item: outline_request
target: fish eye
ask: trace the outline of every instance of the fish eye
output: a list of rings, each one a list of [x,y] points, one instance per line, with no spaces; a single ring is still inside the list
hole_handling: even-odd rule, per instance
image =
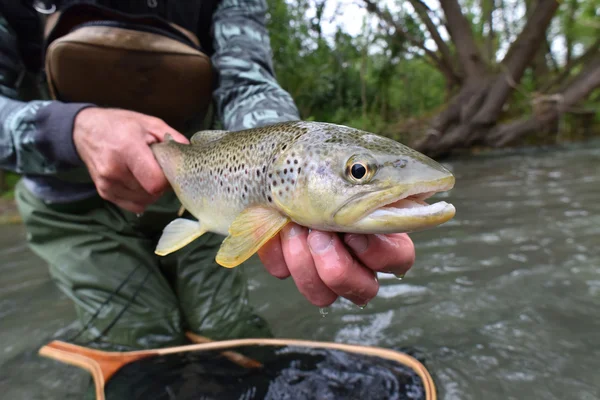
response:
[[[366,174],[367,172],[367,166],[366,166],[361,163],[357,162],[352,165],[351,170],[352,177],[358,180],[362,179]]]
[[[346,176],[349,181],[353,183],[363,184],[369,182],[375,174],[376,170],[376,165],[374,161],[371,157],[364,155],[357,155],[350,157],[346,164]]]

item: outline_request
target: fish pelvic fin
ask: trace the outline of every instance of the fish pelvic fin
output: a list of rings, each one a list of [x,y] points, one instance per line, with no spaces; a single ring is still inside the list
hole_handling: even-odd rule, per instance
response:
[[[290,219],[272,208],[260,206],[255,206],[246,209],[238,215],[231,225],[229,231],[229,235],[223,242],[216,257],[217,263],[227,268],[233,268],[239,265],[248,259],[273,237],[278,234],[285,225],[290,222]]]
[[[155,254],[162,256],[165,256],[182,248],[205,233],[207,231],[202,227],[200,222],[182,218],[177,218],[171,222],[165,227],[155,250]]]

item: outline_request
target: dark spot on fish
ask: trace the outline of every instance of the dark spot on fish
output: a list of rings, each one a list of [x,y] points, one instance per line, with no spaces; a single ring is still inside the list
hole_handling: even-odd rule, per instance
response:
[[[272,186],[277,186],[277,181],[274,180],[272,183]]]
[[[298,164],[298,160],[296,158],[294,161],[294,164]]]
[[[393,162],[393,166],[399,168],[403,168],[407,165],[407,161],[404,159],[400,159]]]
[[[272,173],[269,173],[268,176],[270,178],[272,178]]]
[[[287,170],[288,172],[287,168],[285,169],[284,170],[284,174],[287,174]]]
[[[257,168],[256,173],[257,177],[261,176],[260,175],[260,170],[258,169]]]
[[[287,164],[290,164],[292,162],[288,159],[286,160]]]
[[[248,190],[247,185],[244,185],[244,191],[247,192]]]
[[[263,174],[266,172],[266,166],[263,166],[262,170]]]
[[[227,189],[228,194],[229,193],[230,193],[231,188],[229,186]]]
[[[293,178],[291,181],[292,184],[295,184],[295,180]]]
[[[282,190],[280,190],[279,193],[280,197],[283,193]]]
[[[272,200],[271,196],[267,196],[268,201],[271,202],[272,202]]]
[[[301,171],[301,167],[298,167],[298,173],[302,172]]]

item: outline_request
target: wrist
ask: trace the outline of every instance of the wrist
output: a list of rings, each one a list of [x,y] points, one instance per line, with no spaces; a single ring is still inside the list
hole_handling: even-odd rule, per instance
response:
[[[94,104],[80,103],[64,103],[56,101],[39,110],[36,115],[36,126],[37,130],[36,137],[39,152],[59,168],[67,168],[71,167],[82,166],[83,163],[75,147],[73,139],[73,134],[77,117],[81,112],[90,107],[94,107]]]

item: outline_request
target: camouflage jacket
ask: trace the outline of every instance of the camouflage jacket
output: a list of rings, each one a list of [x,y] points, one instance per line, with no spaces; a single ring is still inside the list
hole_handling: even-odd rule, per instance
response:
[[[19,77],[25,68],[19,52],[19,38],[0,10],[0,169],[11,170],[23,175],[25,184],[34,194],[48,202],[66,202],[81,199],[96,193],[92,182],[74,183],[57,178],[62,172],[83,167],[83,163],[76,152],[72,139],[73,122],[77,113],[88,105],[43,99],[28,101],[20,101]],[[214,11],[212,18],[212,44],[211,59],[220,79],[213,94],[215,109],[225,130],[238,130],[278,122],[299,119],[298,111],[290,95],[279,86],[274,75],[269,37],[265,26],[266,0],[221,0]],[[167,15],[182,15],[184,11],[169,9]],[[179,6],[178,2],[166,2],[171,8]],[[156,0],[153,5],[164,1]]]

